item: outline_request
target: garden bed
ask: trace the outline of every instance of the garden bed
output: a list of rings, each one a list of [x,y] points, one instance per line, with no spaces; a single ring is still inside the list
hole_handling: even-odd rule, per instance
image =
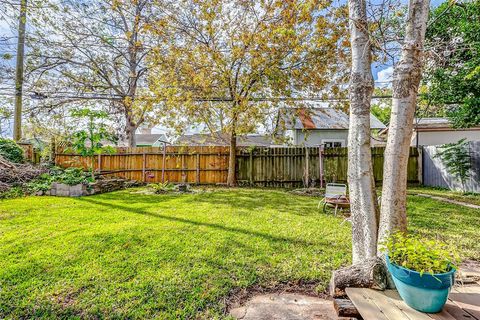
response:
[[[53,182],[50,190],[44,191],[38,191],[35,195],[49,195],[53,196],[74,197],[86,196],[96,194],[111,192],[121,190],[128,188],[143,185],[140,182],[122,179],[117,179],[98,179],[94,182],[88,183],[83,183],[72,185],[61,183]]]

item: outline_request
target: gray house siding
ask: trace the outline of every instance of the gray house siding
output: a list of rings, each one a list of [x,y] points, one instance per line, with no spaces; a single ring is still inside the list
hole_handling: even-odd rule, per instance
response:
[[[339,130],[315,130],[309,129],[311,130],[295,130],[294,141],[294,145],[311,146],[318,146],[322,144],[324,139],[331,140],[329,139],[338,140],[344,140],[345,146],[347,145],[348,137],[348,130],[343,129]]]

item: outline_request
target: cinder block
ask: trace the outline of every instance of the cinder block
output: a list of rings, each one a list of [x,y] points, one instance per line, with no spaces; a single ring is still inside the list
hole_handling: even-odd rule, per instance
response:
[[[69,196],[72,197],[79,197],[83,195],[83,185],[81,184],[76,184],[78,185],[69,186]]]

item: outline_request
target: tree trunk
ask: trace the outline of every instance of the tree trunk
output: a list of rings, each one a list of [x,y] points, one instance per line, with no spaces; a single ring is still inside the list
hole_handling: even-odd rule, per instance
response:
[[[125,131],[128,144],[129,147],[136,147],[136,137],[135,135],[137,127],[127,119],[126,130],[127,131]]]
[[[378,290],[385,290],[387,286],[387,275],[388,273],[386,267],[383,262],[379,257],[375,257],[362,261],[361,263],[337,270],[332,275],[330,286],[330,294],[333,298],[346,296],[345,290],[347,287],[370,288]]]
[[[237,181],[236,180],[236,150],[237,142],[236,138],[237,138],[235,131],[233,131],[230,136],[230,144],[229,159],[228,172],[227,181],[227,185],[231,187],[236,186]]]
[[[26,24],[27,4],[27,0],[21,0],[20,3],[19,26],[18,33],[17,54],[16,65],[15,94],[14,122],[13,139],[16,141],[20,141],[22,137],[22,105],[23,91],[24,69],[24,54],[25,40]]]
[[[404,43],[402,48],[401,57],[395,68],[393,78],[393,92],[391,117],[385,154],[384,169],[384,174],[379,231],[379,244],[390,234],[395,231],[406,231],[407,224],[406,209],[407,167],[409,155],[409,150],[413,128],[413,122],[416,106],[419,83],[421,79],[423,48],[429,9],[429,0],[409,0],[409,10]]]
[[[377,244],[378,206],[377,206],[375,186],[371,156],[370,133],[370,103],[373,90],[373,77],[371,71],[371,51],[368,32],[368,24],[366,14],[366,5],[364,0],[349,0],[349,8],[352,60],[351,74],[349,91],[350,99],[350,121],[348,143],[348,179],[351,203],[352,221],[352,252],[354,264],[368,258],[376,256]]]

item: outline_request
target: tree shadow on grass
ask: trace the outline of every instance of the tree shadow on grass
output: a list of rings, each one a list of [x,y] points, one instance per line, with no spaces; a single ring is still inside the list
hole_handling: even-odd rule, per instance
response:
[[[317,208],[317,204],[320,199],[295,195],[280,191],[266,191],[259,189],[226,189],[195,193],[179,194],[151,195],[126,193],[124,192],[99,195],[99,199],[113,200],[128,203],[126,195],[135,195],[135,203],[146,203],[151,204],[166,203],[170,201],[180,201],[189,205],[202,204],[209,204],[214,206],[227,206],[235,209],[248,210],[252,212],[269,209],[284,213],[292,214],[301,216],[322,215],[321,211]]]
[[[241,234],[263,238],[269,241],[278,242],[285,242],[297,245],[306,246],[330,246],[333,244],[326,241],[322,242],[316,241],[309,241],[301,239],[295,239],[281,236],[277,236],[266,233],[245,229],[235,227],[231,227],[220,224],[199,221],[156,213],[150,212],[143,209],[115,204],[107,203],[93,199],[92,197],[83,197],[78,199],[80,201],[119,210],[139,214],[171,221],[183,223],[198,226],[202,226],[216,229],[229,232],[239,233]]]

